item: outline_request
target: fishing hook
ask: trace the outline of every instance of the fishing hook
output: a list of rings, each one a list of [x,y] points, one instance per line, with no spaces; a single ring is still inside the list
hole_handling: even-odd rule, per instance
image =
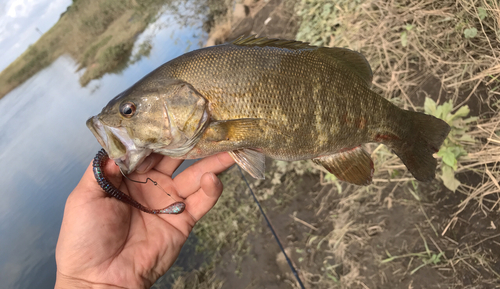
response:
[[[101,149],[94,158],[93,163],[93,172],[96,179],[101,188],[107,193],[112,196],[119,200],[136,208],[144,212],[151,214],[179,214],[183,212],[185,208],[185,203],[181,202],[176,202],[162,209],[151,209],[141,204],[135,200],[130,196],[124,193],[114,186],[105,176],[103,168],[109,159],[108,155],[104,149]],[[169,194],[155,181],[149,178],[142,182],[133,180],[124,175],[120,168],[120,171],[128,180],[139,183],[146,183],[149,179],[154,185],[159,187],[168,195],[173,199],[173,197]]]

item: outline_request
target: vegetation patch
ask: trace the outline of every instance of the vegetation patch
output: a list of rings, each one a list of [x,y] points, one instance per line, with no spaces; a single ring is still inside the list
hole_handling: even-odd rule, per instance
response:
[[[299,0],[296,12],[302,19],[297,38],[315,45],[347,47],[362,52],[370,62],[374,73],[373,89],[402,108],[425,112],[447,121],[453,127],[450,135],[436,156],[440,160],[436,180],[430,183],[417,183],[398,158],[383,145],[371,144],[365,145],[375,163],[375,173],[372,186],[360,187],[344,183],[311,162],[276,162],[268,169],[265,181],[253,181],[253,186],[307,288],[496,288],[500,286],[500,223],[500,166],[500,117],[498,113],[500,89],[500,8],[495,1],[481,0],[439,1],[425,0],[411,1],[339,0],[334,3],[317,0]],[[299,288],[287,265],[282,263],[279,251],[263,221],[253,224],[252,234],[236,233],[229,240],[218,239],[217,252],[222,252],[204,278],[197,278],[197,284],[179,288]],[[204,239],[216,239],[218,224],[230,225],[222,218],[207,222]],[[244,255],[230,244],[244,242]],[[244,190],[240,182],[240,188],[226,187],[224,194],[231,194],[233,189]],[[237,175],[229,183],[239,183]],[[233,210],[240,211],[238,204],[233,204]],[[206,283],[199,281],[205,279],[218,282]],[[259,218],[252,210],[252,218]]]
[[[338,207],[333,211],[348,215],[340,227],[348,226],[342,239],[334,239],[336,246],[330,248],[337,265],[343,268],[343,272],[327,274],[305,268],[315,279],[319,288],[438,288],[436,283],[445,284],[446,288],[493,288],[500,285],[498,242],[498,223],[500,195],[498,162],[499,129],[498,124],[500,60],[498,52],[500,47],[500,8],[495,1],[358,1],[338,1],[334,4],[317,1],[302,0],[297,11],[303,19],[298,35],[299,39],[318,45],[347,47],[362,52],[371,64],[374,74],[373,89],[404,109],[424,111],[442,119],[452,126],[452,131],[437,155],[441,160],[438,176],[443,181],[444,189],[437,180],[431,185],[415,182],[402,163],[382,145],[369,145],[376,165],[375,184],[367,188],[354,188],[349,196],[345,196],[333,177],[324,176],[336,185],[331,189],[342,195]],[[349,200],[349,207],[340,206],[344,197]]]
[[[62,54],[68,54],[80,64],[79,69],[88,68],[80,81],[84,86],[92,79],[99,78],[105,73],[119,70],[125,61],[121,58],[129,54],[136,35],[144,30],[150,22],[154,20],[163,5],[171,4],[174,0],[146,0],[128,1],[98,0],[96,1],[74,1],[61,16],[58,22],[24,53],[0,73],[0,98],[17,86],[25,81],[39,71],[49,65]]]
[[[22,67],[12,75],[8,78],[7,83],[14,83],[18,79],[25,76],[30,77],[43,68],[49,65],[48,57],[49,53],[46,49],[41,50],[33,46],[30,46],[25,54],[26,59],[26,63],[22,65]]]
[[[89,60],[94,58],[98,50],[99,49],[104,46],[111,40],[112,36],[111,35],[102,39],[97,43],[90,46],[85,52],[83,56],[82,62],[80,65],[81,68],[85,67],[89,64]]]
[[[120,43],[112,46],[108,46],[97,56],[93,65],[87,69],[80,79],[80,82],[82,86],[86,85],[93,79],[99,78],[106,73],[111,72],[116,72],[120,71],[127,66],[128,61],[132,51],[133,46],[133,42],[127,42],[123,43]]]
[[[445,120],[451,126],[451,131],[441,147],[437,155],[442,158],[442,162],[440,176],[443,181],[443,184],[454,193],[461,183],[455,177],[455,172],[458,168],[458,159],[468,154],[461,143],[467,142],[467,144],[476,142],[466,131],[466,130],[471,128],[471,124],[475,124],[478,118],[476,117],[465,118],[469,113],[470,111],[467,105],[462,106],[454,113],[452,113],[453,105],[451,100],[450,100],[439,106],[430,98],[426,98],[424,106],[426,113]]]

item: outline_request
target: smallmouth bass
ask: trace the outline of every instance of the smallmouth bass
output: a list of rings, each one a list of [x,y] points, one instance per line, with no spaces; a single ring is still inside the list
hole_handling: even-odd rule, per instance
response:
[[[196,159],[227,151],[239,165],[255,178],[264,178],[265,156],[286,161],[312,159],[342,180],[359,185],[370,184],[373,173],[373,161],[361,145],[370,142],[384,143],[395,152],[417,180],[426,181],[434,179],[437,161],[432,156],[439,148],[451,129],[444,121],[422,113],[403,110],[370,90],[372,72],[369,63],[360,53],[344,48],[316,47],[295,41],[251,37],[238,39],[231,43],[196,50],[185,54],[164,64],[110,101],[100,114],[89,119],[87,125],[107,152],[125,173],[130,173],[152,152],[183,159]]]

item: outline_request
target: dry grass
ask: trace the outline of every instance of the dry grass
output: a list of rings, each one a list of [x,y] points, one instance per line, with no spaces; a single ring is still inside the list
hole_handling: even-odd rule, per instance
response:
[[[458,216],[468,205],[472,206],[477,205],[486,216],[490,212],[500,212],[500,187],[499,183],[500,179],[500,115],[498,113],[491,118],[480,121],[469,134],[479,141],[473,144],[467,144],[467,150],[470,152],[458,168],[457,173],[473,172],[481,176],[481,182],[476,185],[471,185],[463,184],[459,187],[459,191],[467,196],[463,202],[458,206],[458,209],[453,216]],[[472,199],[477,202],[471,204]]]
[[[438,95],[430,95],[441,102],[452,98],[455,104],[455,110],[469,101],[477,92],[479,85],[486,89],[486,97],[481,100],[493,110],[499,109],[500,65],[500,8],[498,2],[485,0],[433,1],[429,0],[405,2],[397,1],[368,1],[353,6],[350,1],[340,1],[335,8],[336,14],[325,18],[323,22],[339,25],[334,32],[321,31],[316,35],[302,39],[319,44],[323,43],[332,46],[345,46],[362,52],[370,62],[374,71],[374,89],[403,107],[417,110],[420,104],[414,103],[415,95],[422,93],[429,96],[422,88],[431,78],[436,80],[435,84],[439,87]],[[472,171],[483,176],[483,181],[473,193],[467,189],[474,189],[464,184],[460,190],[470,197],[460,207],[465,207],[470,199],[478,199],[482,205],[485,194],[498,194],[497,178],[500,156],[498,152],[498,116],[487,115],[469,134],[478,140],[475,144],[463,143],[470,155],[462,159],[456,173]],[[389,176],[396,169],[405,169],[395,156],[381,149],[376,156],[378,172],[387,171]],[[321,12],[320,1],[303,1],[300,9],[317,9],[316,17]],[[471,28],[478,29],[474,38],[466,38],[464,31]],[[387,175],[382,178],[375,178],[374,182],[386,182]],[[406,180],[409,176],[406,172],[399,180]],[[491,203],[488,210],[494,209]]]
[[[327,241],[329,250],[337,265],[323,268],[343,267],[343,275],[332,269],[328,274],[317,274],[307,269],[310,283],[319,288],[369,288],[364,282],[368,276],[360,276],[360,268],[368,266],[350,253],[351,248],[369,248],[370,236],[384,231],[385,223],[372,223],[366,220],[367,215],[359,213],[360,204],[367,201],[382,205],[388,209],[402,206],[421,218],[413,222],[422,238],[414,243],[416,249],[424,246],[427,250],[419,252],[407,247],[391,248],[410,261],[406,270],[400,271],[400,266],[393,264],[395,269],[389,273],[406,279],[421,264],[454,274],[461,266],[479,276],[491,275],[493,279],[484,278],[483,285],[500,283],[500,274],[490,264],[499,261],[477,247],[478,243],[500,237],[496,235],[483,239],[475,244],[456,244],[446,234],[467,210],[480,212],[484,215],[500,213],[500,116],[498,112],[500,105],[500,8],[497,1],[479,0],[439,1],[428,0],[406,1],[373,0],[357,1],[338,1],[330,6],[326,1],[304,1],[300,3],[298,10],[303,20],[298,39],[317,45],[346,47],[362,52],[370,62],[374,74],[373,89],[396,104],[406,109],[420,110],[425,96],[433,98],[439,103],[452,99],[455,111],[475,97],[491,112],[482,116],[478,123],[470,127],[467,134],[476,139],[474,143],[462,141],[458,142],[469,154],[459,160],[456,174],[475,174],[480,176],[480,183],[462,183],[457,191],[466,198],[453,208],[448,222],[439,227],[431,213],[431,209],[421,202],[425,195],[398,158],[382,145],[369,145],[376,168],[373,185],[368,188],[356,188],[337,183],[333,177],[333,186],[325,186],[326,192],[321,192],[320,212],[339,195],[335,218],[331,221],[334,229],[325,236],[312,236],[313,241],[307,247],[321,246],[318,240]],[[381,285],[391,279],[381,267],[379,275]],[[444,254],[440,248],[447,250],[454,248],[455,252],[452,256]],[[465,288],[458,280],[455,284],[448,284],[450,288]],[[394,196],[406,192],[409,199],[401,199]],[[465,34],[476,29],[475,37],[467,38]],[[388,258],[373,252],[374,258]],[[332,180],[331,175],[320,178]],[[376,209],[371,215],[378,214]]]
[[[303,40],[307,40],[313,43],[344,47],[361,51],[368,59],[374,70],[374,86],[388,98],[401,96],[409,107],[416,108],[408,96],[413,94],[430,76],[439,79],[443,93],[450,93],[455,101],[464,89],[471,90],[480,81],[484,81],[486,85],[499,82],[495,78],[500,75],[499,37],[500,10],[498,2],[465,0],[453,1],[438,1],[430,0],[405,2],[397,1],[369,1],[355,5],[350,1],[338,1],[333,19],[327,18],[324,23],[317,23],[321,27],[329,24],[338,25],[335,31],[320,31],[320,35],[302,36]],[[474,38],[465,38],[464,29],[477,26],[478,32]],[[484,7],[487,15],[481,22],[477,7]],[[303,3],[317,3],[321,1],[304,1]],[[306,9],[308,5],[304,4],[301,9]]]

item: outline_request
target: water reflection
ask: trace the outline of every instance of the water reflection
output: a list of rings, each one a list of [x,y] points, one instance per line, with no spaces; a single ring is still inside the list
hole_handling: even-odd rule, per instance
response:
[[[66,198],[77,183],[92,158],[100,147],[85,125],[87,118],[98,113],[109,100],[161,64],[185,52],[186,48],[196,49],[203,33],[197,28],[181,28],[165,14],[138,38],[137,46],[147,40],[151,42],[152,47],[149,53],[149,58],[144,58],[132,64],[118,75],[105,75],[102,79],[93,81],[85,88],[80,87],[78,80],[82,72],[76,74],[77,65],[70,57],[62,57],[0,100],[0,124],[2,131],[0,138],[0,188],[0,279],[2,288],[52,288],[55,281],[55,267],[54,252]]]

